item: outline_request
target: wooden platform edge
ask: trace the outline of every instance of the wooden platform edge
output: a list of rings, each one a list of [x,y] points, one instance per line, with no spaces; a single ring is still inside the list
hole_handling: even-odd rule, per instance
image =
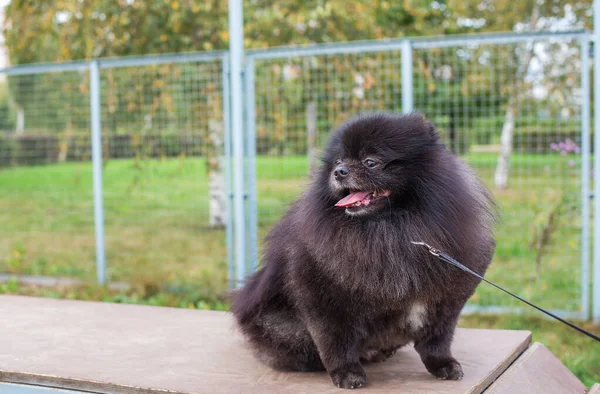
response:
[[[92,394],[138,394],[142,393],[155,394],[191,394],[187,392],[168,390],[152,389],[147,387],[127,386],[110,383],[49,375],[33,374],[9,371],[0,371],[0,382],[5,383],[12,383],[36,387],[57,389],[64,390],[70,390],[78,392],[84,392]]]
[[[600,383],[596,383],[591,387],[587,393],[588,394],[600,394]]]
[[[541,343],[535,342],[491,384],[484,394],[549,394],[570,392],[585,393],[586,389],[585,385],[548,349]]]
[[[466,393],[467,394],[485,393],[488,388],[517,360],[528,350],[532,342],[532,333],[528,332],[527,338],[512,350],[510,357],[506,359],[486,376],[476,384],[475,384],[471,390]]]

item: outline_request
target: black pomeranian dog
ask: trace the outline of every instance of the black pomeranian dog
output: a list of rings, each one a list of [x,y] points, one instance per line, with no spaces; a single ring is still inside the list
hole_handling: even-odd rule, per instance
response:
[[[344,388],[357,388],[366,384],[367,379],[361,363],[380,362],[393,355],[398,348],[412,342],[427,370],[437,378],[457,380],[463,377],[462,365],[451,355],[451,342],[461,310],[480,281],[429,254],[426,248],[411,244],[411,241],[422,241],[449,254],[479,274],[484,274],[492,258],[495,246],[492,230],[494,222],[494,204],[487,190],[466,164],[441,145],[435,127],[420,114],[403,115],[376,114],[360,117],[347,123],[334,132],[325,151],[322,167],[307,190],[293,205],[267,238],[264,264],[234,296],[232,310],[239,326],[261,361],[279,370],[310,371],[327,370],[334,384]]]

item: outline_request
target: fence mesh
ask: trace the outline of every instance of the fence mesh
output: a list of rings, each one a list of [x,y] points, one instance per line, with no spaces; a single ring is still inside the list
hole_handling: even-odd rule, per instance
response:
[[[447,147],[470,163],[498,199],[502,219],[497,229],[498,248],[488,277],[545,306],[571,312],[581,309],[581,256],[581,112],[582,98],[580,49],[578,40],[555,38],[507,44],[482,44],[472,40],[450,47],[430,41],[413,49],[412,78],[414,109],[424,112],[437,126]],[[101,114],[103,141],[105,219],[108,280],[147,284],[168,283],[213,292],[226,288],[227,264],[225,232],[226,179],[224,173],[223,65],[220,60],[101,69]],[[94,278],[93,198],[90,155],[89,76],[87,71],[10,76],[0,86],[0,241],[0,271],[26,274],[57,275],[88,279]],[[255,59],[255,91],[259,241],[304,189],[332,129],[361,112],[402,111],[402,51],[387,51]],[[483,306],[512,306],[517,304],[493,289],[481,286],[471,303]],[[506,187],[495,185],[503,178],[497,169],[508,130],[512,139]]]
[[[224,169],[223,78],[221,60],[215,61],[101,69],[101,107],[106,250],[108,280],[146,286],[165,284],[180,289],[193,283],[194,288],[211,293],[222,293],[227,287],[227,263],[225,239],[226,198]],[[95,256],[91,156],[89,75],[86,71],[8,77],[7,82],[11,101],[0,139],[0,185],[1,189],[0,271],[9,273],[65,276],[92,281],[95,276]]]
[[[102,109],[102,127],[104,143],[104,191],[108,277],[114,280],[143,281],[187,286],[193,283],[195,287],[211,292],[224,290],[226,286],[227,262],[224,240],[225,212],[225,179],[223,175],[224,131],[223,119],[222,66],[220,61],[168,64],[139,67],[104,69],[101,75]]]
[[[0,272],[34,275],[54,275],[93,278],[95,270],[94,261],[95,251],[94,236],[92,179],[89,151],[89,76],[87,71],[77,72],[59,72],[35,75],[9,76],[3,87],[9,98],[0,125],[0,221]]]

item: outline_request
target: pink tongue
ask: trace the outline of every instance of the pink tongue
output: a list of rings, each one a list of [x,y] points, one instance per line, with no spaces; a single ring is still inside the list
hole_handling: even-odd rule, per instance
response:
[[[337,207],[346,207],[352,205],[357,202],[362,200],[370,194],[370,192],[360,191],[358,192],[352,193],[340,200],[334,205]]]

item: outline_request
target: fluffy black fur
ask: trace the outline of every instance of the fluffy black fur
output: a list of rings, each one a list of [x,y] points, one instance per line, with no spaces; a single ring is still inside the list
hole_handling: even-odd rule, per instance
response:
[[[491,260],[495,245],[492,233],[494,205],[487,190],[477,179],[470,168],[441,145],[434,126],[418,113],[402,116],[376,114],[358,118],[345,124],[332,135],[324,156],[323,165],[309,188],[292,206],[268,237],[263,267],[255,273],[235,296],[232,309],[239,326],[254,349],[259,359],[277,369],[303,371],[327,370],[336,386],[353,389],[366,384],[367,379],[361,363],[384,361],[400,347],[412,341],[428,372],[441,379],[460,379],[463,375],[462,366],[451,355],[451,342],[460,311],[480,281],[430,255],[424,247],[411,245],[410,240],[425,242],[448,253],[479,274],[484,274]],[[382,196],[366,206],[341,208],[334,205],[344,197],[355,190],[376,191]]]

